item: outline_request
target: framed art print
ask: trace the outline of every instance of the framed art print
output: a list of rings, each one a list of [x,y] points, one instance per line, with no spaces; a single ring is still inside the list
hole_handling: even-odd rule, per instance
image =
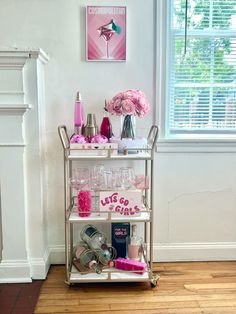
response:
[[[86,15],[86,56],[88,61],[126,61],[126,7],[122,6],[87,6]]]

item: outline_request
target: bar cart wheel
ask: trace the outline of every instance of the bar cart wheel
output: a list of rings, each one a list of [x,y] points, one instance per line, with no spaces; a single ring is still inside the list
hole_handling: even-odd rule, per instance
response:
[[[74,286],[74,283],[72,283],[66,280],[65,283],[66,284],[70,287]]]
[[[160,276],[157,274],[153,274],[151,279],[150,282],[152,288],[155,288],[157,285],[157,281],[159,280]]]

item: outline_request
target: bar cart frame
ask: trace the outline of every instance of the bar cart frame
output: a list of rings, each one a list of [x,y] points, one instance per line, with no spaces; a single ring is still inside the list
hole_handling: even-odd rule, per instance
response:
[[[153,211],[153,201],[154,195],[153,191],[154,181],[153,176],[155,148],[158,136],[158,126],[155,125],[151,126],[147,139],[147,146],[144,148],[130,148],[119,154],[113,155],[110,148],[106,149],[104,155],[104,148],[102,149],[103,153],[97,156],[89,154],[87,155],[76,154],[76,150],[71,148],[66,126],[62,125],[57,128],[63,149],[64,161],[64,196],[65,218],[65,258],[66,278],[65,282],[69,285],[76,283],[97,282],[150,282],[151,287],[155,287],[159,278],[157,274],[153,272]],[[144,168],[145,174],[150,176],[150,187],[149,191],[145,190],[143,197],[143,201],[145,208],[141,212],[140,216],[121,216],[113,215],[113,212],[103,212],[99,217],[96,215],[88,217],[79,217],[75,210],[75,197],[73,196],[72,189],[69,184],[69,179],[72,175],[72,165],[73,161],[104,161],[106,160],[115,160],[120,161],[141,160],[145,162]],[[133,271],[127,271],[119,270],[114,268],[110,269],[103,269],[101,274],[88,273],[88,274],[79,273],[74,267],[72,263],[73,241],[73,225],[79,223],[110,223],[113,222],[129,222],[133,223],[144,222],[144,242],[150,241],[145,256],[145,261],[147,264],[147,271],[143,274],[137,274]]]

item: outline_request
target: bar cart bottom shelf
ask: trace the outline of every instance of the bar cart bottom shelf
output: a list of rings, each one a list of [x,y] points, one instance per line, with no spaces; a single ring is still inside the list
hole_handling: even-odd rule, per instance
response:
[[[150,275],[148,271],[147,271],[142,274],[138,274],[131,272],[130,273],[126,271],[118,270],[114,268],[106,269],[103,273],[99,274],[94,273],[82,274],[78,272],[74,266],[73,265],[69,278],[69,283],[78,283],[99,282],[151,282],[152,285],[153,278],[150,279]]]

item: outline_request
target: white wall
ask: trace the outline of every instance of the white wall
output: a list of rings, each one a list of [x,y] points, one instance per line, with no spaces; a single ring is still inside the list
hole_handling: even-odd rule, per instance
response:
[[[72,129],[74,100],[77,89],[81,91],[87,112],[97,112],[97,121],[101,121],[104,99],[113,96],[116,92],[131,88],[137,88],[144,91],[155,108],[155,95],[154,88],[156,83],[154,67],[155,63],[154,48],[155,29],[154,16],[154,0],[134,0],[112,1],[113,5],[126,5],[128,10],[127,41],[127,61],[123,63],[85,62],[85,6],[89,3],[85,0],[0,0],[0,41],[2,47],[13,48],[43,48],[51,57],[46,69],[46,110],[45,114],[46,136],[46,158],[47,182],[45,182],[47,193],[46,207],[47,211],[48,239],[52,254],[52,262],[61,262],[64,241],[63,182],[63,165],[62,151],[57,132],[57,126],[64,123]],[[156,194],[155,209],[155,257],[160,260],[197,259],[231,259],[236,257],[236,229],[233,224],[236,218],[235,183],[234,179],[236,158],[234,152],[222,152],[220,147],[217,152],[205,153],[201,152],[182,153],[182,144],[177,145],[177,149],[173,151],[172,146],[164,142],[160,145],[155,174]],[[143,121],[137,120],[137,127],[140,133],[146,131],[155,119],[152,113]],[[111,1],[91,0],[88,5],[109,5]],[[113,119],[114,124],[118,127],[118,123]]]

